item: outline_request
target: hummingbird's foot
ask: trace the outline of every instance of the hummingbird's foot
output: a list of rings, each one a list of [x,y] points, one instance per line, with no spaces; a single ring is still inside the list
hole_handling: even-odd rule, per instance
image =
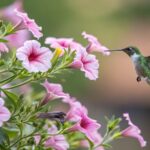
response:
[[[140,82],[141,81],[141,77],[139,75],[136,80],[138,81],[136,82]]]

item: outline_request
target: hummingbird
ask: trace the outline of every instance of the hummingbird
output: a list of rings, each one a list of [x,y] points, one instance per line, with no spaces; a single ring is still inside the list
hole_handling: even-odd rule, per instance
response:
[[[139,82],[144,79],[150,86],[150,56],[143,56],[139,49],[135,47],[128,47],[118,50],[107,50],[110,51],[120,51],[124,52],[130,57],[133,64],[134,65],[137,76],[136,80],[138,81],[136,82]]]

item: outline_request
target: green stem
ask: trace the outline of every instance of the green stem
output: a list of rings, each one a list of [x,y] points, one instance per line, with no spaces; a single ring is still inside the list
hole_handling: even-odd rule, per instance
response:
[[[3,89],[7,90],[19,87],[24,85],[34,80],[35,79],[31,78],[19,84],[6,88]]]
[[[10,77],[1,81],[0,80],[0,84],[6,84],[16,78],[16,75],[14,75]]]
[[[26,136],[20,138],[8,147],[8,149],[9,149],[15,145],[22,140],[29,137],[33,136],[37,131],[35,131],[30,134]]]
[[[20,131],[20,139],[21,139],[23,135],[23,131],[22,131],[23,129],[23,125],[21,124],[19,124],[18,127]],[[21,146],[19,142],[18,147],[17,150],[18,150],[19,147]]]

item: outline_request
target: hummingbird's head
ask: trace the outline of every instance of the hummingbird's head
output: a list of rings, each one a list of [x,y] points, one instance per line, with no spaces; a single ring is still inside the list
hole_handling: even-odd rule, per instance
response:
[[[140,50],[139,52],[138,48],[134,47],[128,47],[121,50],[123,51],[129,56],[131,56],[135,54],[140,54]]]

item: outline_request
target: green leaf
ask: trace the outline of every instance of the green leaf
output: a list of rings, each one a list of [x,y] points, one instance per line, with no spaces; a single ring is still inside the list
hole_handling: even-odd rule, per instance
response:
[[[115,116],[111,116],[113,117],[109,120],[108,118],[107,122],[108,120],[107,127],[109,132],[118,128],[119,127],[119,123],[123,120],[120,118],[115,118]]]
[[[0,39],[0,42],[7,43],[9,41],[5,39]]]
[[[2,129],[6,132],[4,133],[8,133],[6,134],[10,137],[8,138],[12,138],[16,137],[19,132],[19,130],[15,128],[4,128]]]
[[[13,93],[9,91],[2,89],[2,90],[7,97],[9,102],[15,106],[16,107],[17,106],[17,102],[19,99],[19,97]]]
[[[5,33],[6,32],[5,36],[11,34],[15,32],[14,29],[13,25],[10,23],[6,26],[6,27],[5,31],[6,29]]]
[[[6,63],[5,62],[2,58],[0,61],[0,66],[2,66]]]
[[[5,142],[9,143],[9,141],[10,143],[9,138],[5,131],[1,128],[0,129],[0,144],[3,144]]]

